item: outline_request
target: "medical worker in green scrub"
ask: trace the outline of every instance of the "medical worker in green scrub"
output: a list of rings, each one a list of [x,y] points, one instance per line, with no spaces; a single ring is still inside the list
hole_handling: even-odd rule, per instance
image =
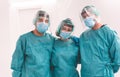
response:
[[[120,64],[120,39],[115,31],[111,30],[106,24],[102,24],[100,21],[100,15],[97,9],[93,6],[85,6],[82,11],[81,13],[82,19],[87,27],[91,28],[87,30],[81,34],[80,39],[80,46],[81,62],[81,77],[114,77],[114,73],[118,72]]]
[[[52,73],[52,77],[79,77],[79,76],[78,72],[76,68],[77,68],[78,58],[78,54],[79,54],[78,50],[79,50],[77,45],[75,43],[71,38],[71,33],[73,32],[74,28],[74,26],[71,20],[69,18],[64,20],[63,20],[59,26],[57,31],[56,34],[59,38],[55,40],[54,46],[53,47],[53,51],[51,61],[51,63],[53,67]]]
[[[37,12],[34,22],[35,28],[33,31],[27,33],[20,36],[17,42],[15,51],[14,52],[12,58],[11,69],[13,69],[12,77],[50,77],[50,60],[52,48],[54,39],[50,34],[46,33],[47,30],[50,25],[50,18],[48,14],[44,11],[41,10]]]

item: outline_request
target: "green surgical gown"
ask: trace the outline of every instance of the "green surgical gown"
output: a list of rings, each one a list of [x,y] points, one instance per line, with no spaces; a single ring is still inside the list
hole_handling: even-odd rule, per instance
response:
[[[12,58],[11,69],[13,69],[12,77],[50,77],[50,60],[52,48],[54,40],[54,38],[49,34],[45,33],[44,36],[36,36],[33,32],[29,32],[21,36],[20,37],[17,42],[15,51],[14,52]]]
[[[82,35],[80,37],[80,52],[81,60],[80,58],[81,62],[81,77],[114,77],[114,73],[116,73],[118,71],[120,63],[120,40],[117,34],[106,25],[104,25],[104,26],[97,30],[94,30],[90,29],[82,33]]]
[[[67,41],[63,41],[59,39],[56,39],[53,47],[52,59],[51,63],[53,67],[52,76],[53,77],[79,77],[79,74],[77,70],[76,69],[78,61],[78,57],[79,53],[78,50],[78,46],[70,39]]]

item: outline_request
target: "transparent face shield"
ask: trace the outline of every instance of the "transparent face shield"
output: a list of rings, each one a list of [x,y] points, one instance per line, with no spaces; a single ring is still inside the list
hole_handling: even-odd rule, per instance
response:
[[[89,17],[93,18],[95,22],[100,22],[101,18],[100,19],[99,13],[96,9],[96,8],[91,7],[91,8],[87,10],[85,7],[84,11],[86,12],[86,15],[87,13]]]
[[[86,26],[84,22],[84,20],[88,19],[86,18],[93,19],[94,22],[100,22],[100,17],[96,15],[96,14],[93,9],[89,8],[91,9],[88,9],[84,8],[80,16],[80,20],[81,20],[83,26],[85,26]],[[84,28],[85,27],[83,27],[83,28]]]
[[[79,13],[79,17],[81,22],[81,26],[83,31],[89,28],[86,27],[86,26],[84,22],[84,18],[82,17],[81,13]]]
[[[45,32],[51,34],[52,35],[53,34],[52,31],[52,27],[50,25],[50,18],[48,14],[47,13],[45,14],[40,14],[36,15],[39,16],[32,22],[36,23],[35,27],[37,24],[37,23],[41,23],[41,22],[46,24],[49,26],[47,31]],[[44,21],[43,22],[41,21],[42,22],[38,21],[40,18],[44,18]],[[47,23],[47,22],[48,22],[49,23]]]

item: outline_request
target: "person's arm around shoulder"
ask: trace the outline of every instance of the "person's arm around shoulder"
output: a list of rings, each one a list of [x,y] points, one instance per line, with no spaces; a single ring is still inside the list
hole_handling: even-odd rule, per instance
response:
[[[79,44],[80,40],[78,39],[81,39],[75,36],[71,36],[71,38],[73,41],[74,43],[75,41],[75,44],[78,48],[78,52],[77,63],[80,64],[81,63],[80,60],[80,48]]]

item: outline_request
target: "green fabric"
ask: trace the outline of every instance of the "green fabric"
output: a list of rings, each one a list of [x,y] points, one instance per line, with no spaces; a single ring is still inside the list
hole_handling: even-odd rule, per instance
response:
[[[120,40],[115,32],[110,29],[110,28],[106,26],[108,25],[106,25],[97,30],[94,30],[90,29],[82,33],[81,37],[80,38],[80,46],[81,62],[81,77],[114,77],[114,73],[118,71],[120,63]]]
[[[74,42],[70,39],[67,41],[63,41],[59,39],[56,39],[54,44],[52,56],[52,67],[53,65],[52,77],[79,77],[78,71],[76,69],[78,61],[78,54],[79,56],[78,52],[79,54],[78,50],[78,46],[76,46]]]
[[[12,77],[50,77],[50,60],[52,49],[53,44],[54,40],[54,38],[50,35],[46,33],[45,32],[44,36],[37,36],[32,33],[32,32],[28,32],[30,33],[27,33],[21,36],[20,37],[17,42],[15,52],[13,54],[12,58],[11,69],[13,69]]]

